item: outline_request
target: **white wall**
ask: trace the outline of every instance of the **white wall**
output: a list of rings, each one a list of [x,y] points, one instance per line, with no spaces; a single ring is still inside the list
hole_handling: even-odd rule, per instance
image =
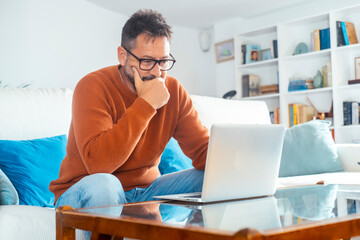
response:
[[[62,1],[48,0],[15,0],[13,1],[1,1],[0,12],[4,19],[0,24],[1,32],[0,45],[1,51],[5,53],[0,55],[0,75],[3,81],[13,86],[23,83],[30,83],[35,87],[65,87],[74,88],[78,80],[86,74],[102,67],[116,63],[116,49],[122,26],[126,19],[125,17],[99,8],[92,4],[81,0],[77,1],[66,0]]]
[[[88,73],[106,66],[117,64],[116,49],[120,42],[121,30],[128,17],[103,9],[84,0],[64,0],[60,1],[52,0],[0,0],[0,81],[11,86],[17,86],[24,83],[30,83],[34,87],[67,87],[73,89],[78,81]],[[211,53],[201,53],[198,42],[198,31],[186,28],[174,27],[174,36],[172,49],[177,62],[170,75],[176,76],[191,94],[215,95],[215,68],[207,69],[212,58],[208,58]],[[210,79],[211,85],[204,90],[203,86]]]
[[[213,47],[208,52],[204,52],[200,49],[199,38],[200,31],[198,30],[180,27],[173,27],[173,40],[171,46],[171,51],[176,59],[176,64],[169,74],[177,78],[188,91],[189,93],[194,94],[210,96],[216,96],[215,65],[215,55]],[[213,46],[213,39],[211,44]]]
[[[273,25],[295,19],[313,15],[337,9],[348,7],[360,3],[360,0],[348,0],[344,1],[334,0],[313,0],[315,1],[308,2],[300,6],[290,8],[257,17],[249,19],[235,18],[215,24],[214,28],[215,42],[218,42],[232,38],[238,34]],[[235,65],[234,61],[229,62],[221,63],[216,65],[216,76],[217,96],[221,96],[226,90],[235,89]]]

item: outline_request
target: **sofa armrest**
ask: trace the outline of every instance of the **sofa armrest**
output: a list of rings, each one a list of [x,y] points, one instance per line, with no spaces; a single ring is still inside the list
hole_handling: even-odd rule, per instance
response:
[[[350,172],[360,172],[360,144],[336,144],[338,154],[342,164],[345,171]]]

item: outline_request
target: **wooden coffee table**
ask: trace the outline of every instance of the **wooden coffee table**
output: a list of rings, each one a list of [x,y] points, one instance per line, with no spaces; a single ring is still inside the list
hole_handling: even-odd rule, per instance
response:
[[[278,190],[274,197],[270,197],[218,203],[203,205],[193,205],[162,201],[147,202],[82,209],[73,209],[65,205],[57,209],[56,216],[57,240],[64,239],[71,240],[75,239],[75,228],[93,232],[91,239],[115,239],[110,236],[126,237],[136,239],[197,239],[217,239],[221,240],[232,239],[350,239],[350,237],[360,235],[360,215],[349,206],[345,207],[350,211],[347,216],[337,217],[337,207],[336,202],[338,190],[338,185],[327,185]],[[349,200],[342,204],[352,204]]]

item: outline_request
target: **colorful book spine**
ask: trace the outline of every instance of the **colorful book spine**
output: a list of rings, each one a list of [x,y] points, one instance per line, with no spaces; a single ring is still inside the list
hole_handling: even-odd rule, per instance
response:
[[[289,127],[290,127],[294,126],[293,111],[293,104],[289,104]]]
[[[341,21],[336,21],[336,25],[337,37],[337,46],[343,46],[345,45],[344,36],[343,34]]]
[[[320,49],[322,50],[331,48],[330,47],[330,28],[327,28],[319,30],[320,38]]]
[[[345,22],[341,22],[341,25],[344,39],[345,45],[349,45],[349,40],[346,28],[346,26]]]
[[[320,30],[318,29],[317,28],[314,32],[314,51],[319,51],[321,50],[320,45]]]
[[[352,110],[352,106],[351,102],[346,101],[344,102],[343,103],[343,124],[346,125],[351,125],[352,120],[352,116],[351,112]]]

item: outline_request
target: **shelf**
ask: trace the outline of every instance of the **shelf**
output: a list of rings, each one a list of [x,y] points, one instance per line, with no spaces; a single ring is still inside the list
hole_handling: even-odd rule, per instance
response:
[[[327,88],[322,88],[306,90],[295,91],[291,92],[287,92],[283,95],[289,96],[296,95],[302,95],[319,93],[324,92],[330,92],[334,89],[331,87],[325,87]]]
[[[245,64],[241,64],[240,63],[239,68],[247,68],[263,66],[272,65],[276,65],[278,61],[278,59],[269,59],[271,60],[267,60],[251,63]]]
[[[300,54],[289,56],[284,57],[283,60],[287,61],[288,60],[294,60],[306,58],[321,57],[323,57],[327,55],[330,56],[331,49],[324,49],[326,50],[315,51],[302,54]]]
[[[360,48],[360,43],[356,44],[354,44],[342,46],[337,47],[333,50],[338,51],[345,51],[352,50],[356,48]]]
[[[319,112],[329,112],[332,106],[333,116],[331,129],[335,129],[335,143],[349,143],[355,140],[360,142],[360,125],[343,126],[343,101],[360,101],[360,84],[354,84],[348,85],[348,80],[355,79],[356,73],[354,59],[360,57],[360,43],[345,46],[337,47],[337,32],[336,21],[346,21],[354,23],[358,39],[360,41],[360,3],[355,6],[333,10],[284,22],[280,22],[275,25],[269,26],[245,33],[240,34],[236,36],[236,53],[237,61],[234,67],[236,79],[236,90],[242,94],[243,87],[250,88],[243,80],[242,76],[249,74],[257,75],[260,83],[253,82],[251,86],[278,84],[280,93],[240,98],[244,100],[258,100],[265,101],[270,111],[279,108],[279,119],[281,124],[287,125],[291,119],[289,112],[289,104],[308,104],[307,97]],[[274,59],[241,65],[239,64],[242,57],[241,44],[257,44],[261,46],[261,50],[268,48],[274,39],[278,39],[278,59]],[[330,87],[288,92],[289,81],[293,80],[314,78],[319,73],[331,74],[332,80]],[[330,28],[330,48],[318,51],[314,51],[302,54],[293,55],[295,49],[300,42],[304,42],[310,49],[315,44],[310,40],[316,29]]]
[[[360,129],[360,125],[358,124],[356,125],[343,125],[338,128],[342,129]]]
[[[281,94],[277,93],[275,94],[263,94],[258,96],[248,97],[241,98],[241,99],[252,100],[256,100],[267,99],[280,97],[278,96]]]
[[[344,85],[335,87],[335,89],[340,90],[348,90],[352,89],[351,90],[355,88],[360,88],[360,83],[358,84]]]

